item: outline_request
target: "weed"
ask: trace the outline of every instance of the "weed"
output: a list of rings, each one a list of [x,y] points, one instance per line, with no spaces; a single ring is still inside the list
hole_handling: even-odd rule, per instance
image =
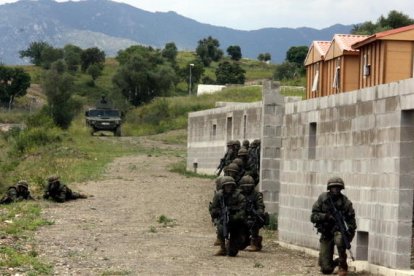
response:
[[[269,225],[265,226],[265,229],[270,230],[277,230],[278,228],[278,214],[276,213],[272,213],[274,214],[269,214]]]
[[[157,233],[157,230],[155,226],[151,226],[149,232],[152,233]]]
[[[258,262],[255,262],[254,267],[255,268],[264,268],[264,265]]]
[[[172,227],[176,226],[176,221],[177,220],[173,219],[166,217],[168,216],[162,215],[158,218],[157,222],[164,225],[162,226],[165,227]]]

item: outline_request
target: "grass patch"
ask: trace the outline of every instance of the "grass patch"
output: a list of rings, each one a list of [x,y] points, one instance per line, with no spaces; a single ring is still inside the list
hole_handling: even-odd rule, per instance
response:
[[[264,228],[268,230],[276,231],[278,228],[278,215],[275,213],[271,213],[273,214],[269,214],[269,225],[265,226]]]
[[[2,275],[9,275],[6,268],[14,268],[19,267],[19,270],[24,270],[26,274],[24,275],[50,275],[52,272],[52,266],[41,261],[36,258],[36,254],[31,251],[29,252],[21,252],[13,248],[7,247],[0,247],[0,254],[3,258],[0,258],[0,272],[2,272]],[[6,269],[3,271],[1,270]]]
[[[0,213],[0,221],[4,223],[0,223],[0,235],[11,235],[18,236],[23,234],[27,231],[32,231],[37,230],[40,226],[53,224],[53,222],[48,221],[41,218],[41,208],[39,204],[31,201],[26,201],[28,202],[23,202],[7,205],[3,207]]]
[[[206,179],[214,179],[217,177],[214,175],[200,174],[190,171],[189,172],[186,168],[186,161],[184,160],[181,161],[173,164],[169,167],[169,171],[183,175],[187,177],[208,178]]]
[[[177,219],[173,219],[166,217],[168,216],[162,215],[157,219],[157,222],[163,225],[163,227],[173,227],[177,225],[176,220]]]
[[[5,244],[0,247],[0,273],[6,273],[9,271],[3,269],[19,267],[19,271],[24,271],[28,275],[39,275],[50,274],[52,271],[52,267],[38,259],[37,258],[37,252],[32,249],[32,246],[27,246],[28,240],[32,235],[33,231],[37,230],[40,226],[53,224],[54,223],[41,218],[41,209],[39,203],[28,201],[30,202],[21,202],[3,206],[0,212],[0,236],[4,237],[13,241]],[[5,276],[9,274],[1,274]]]

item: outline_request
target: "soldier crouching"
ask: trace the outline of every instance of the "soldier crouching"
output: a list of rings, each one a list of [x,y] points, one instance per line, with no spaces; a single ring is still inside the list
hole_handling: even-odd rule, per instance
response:
[[[355,235],[355,231],[357,227],[355,217],[355,212],[353,208],[352,203],[346,196],[341,193],[341,190],[345,188],[343,180],[339,177],[334,177],[329,179],[327,185],[328,192],[322,193],[312,207],[311,221],[321,234],[320,243],[319,263],[322,274],[331,274],[334,270],[336,266],[339,266],[338,275],[343,276],[347,275],[348,267],[345,241],[350,243]],[[345,234],[345,239],[336,219],[333,215],[339,213],[347,225],[348,229]],[[339,257],[339,258],[333,261],[334,248],[336,245]]]

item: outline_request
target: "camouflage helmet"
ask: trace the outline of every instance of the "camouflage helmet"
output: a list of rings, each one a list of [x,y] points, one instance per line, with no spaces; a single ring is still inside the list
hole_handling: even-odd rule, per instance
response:
[[[229,165],[224,168],[225,172],[229,172],[231,171],[235,172],[239,172],[239,167],[238,165],[234,163],[230,163]]]
[[[328,191],[331,187],[335,187],[336,186],[342,188],[340,189],[345,189],[344,180],[343,182],[342,178],[335,176],[336,177],[332,177],[328,180],[327,185],[327,187]]]
[[[219,177],[217,177],[215,181],[216,187],[216,191],[220,190],[221,189],[223,177],[221,176]]]
[[[241,144],[239,140],[234,140],[234,141],[233,145],[238,146],[240,149],[241,145]]]
[[[249,140],[243,140],[242,145],[243,147],[247,149],[247,147],[248,149],[250,144]]]
[[[247,156],[248,154],[248,153],[247,149],[243,148],[241,148],[238,152],[238,156]]]
[[[251,186],[249,185],[253,186],[255,185],[255,181],[254,181],[253,177],[249,176],[251,175],[246,175],[241,178],[239,184],[240,182],[240,186]]]
[[[23,188],[28,189],[28,184],[26,180],[20,180],[17,182],[17,186],[20,187],[25,187]]]
[[[52,183],[58,181],[60,177],[57,175],[52,175],[50,176],[49,176],[47,180],[48,180],[48,182]]]
[[[231,185],[236,186],[236,184],[234,178],[230,176],[223,176],[221,183],[222,187],[224,187],[226,185]]]
[[[231,162],[234,163],[237,165],[239,166],[237,167],[242,167],[243,165],[243,160],[240,158],[236,158]]]
[[[260,140],[259,139],[256,139],[251,143],[251,147],[256,147],[260,146]]]
[[[227,141],[226,145],[229,146],[233,146],[234,142],[234,140],[230,140],[228,141]]]

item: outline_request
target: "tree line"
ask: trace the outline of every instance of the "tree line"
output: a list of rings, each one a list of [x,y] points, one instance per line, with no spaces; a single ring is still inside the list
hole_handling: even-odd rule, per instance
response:
[[[174,95],[178,84],[183,82],[188,84],[189,89],[193,87],[192,83],[215,84],[245,84],[245,70],[241,67],[242,51],[239,45],[231,45],[226,50],[228,56],[226,58],[218,40],[209,36],[198,41],[194,58],[188,61],[180,66],[177,61],[178,50],[174,42],[166,43],[162,49],[156,49],[149,46],[135,45],[119,51],[115,58],[119,62],[119,66],[112,79],[113,88],[127,100],[129,104],[135,107],[148,102],[156,97]],[[75,114],[81,109],[81,103],[74,96],[74,75],[78,72],[87,73],[91,78],[90,85],[94,87],[96,79],[101,76],[106,57],[104,52],[96,47],[85,49],[70,44],[60,48],[53,47],[44,41],[30,43],[28,48],[19,52],[21,57],[29,60],[29,62],[44,69],[41,84],[49,102],[43,111],[51,116],[55,124],[63,128],[68,128]],[[30,84],[30,75],[20,68],[8,67],[0,64],[0,104],[11,109],[15,98],[24,96]],[[273,79],[282,81],[303,78],[306,73],[304,63],[308,50],[308,46],[293,46],[287,51],[285,61],[277,65],[273,75]],[[353,33],[376,31],[389,28],[398,27],[405,24],[413,24],[413,20],[401,13],[392,10],[387,17],[381,16],[376,23],[367,22],[354,26]],[[211,62],[217,62],[214,79],[204,74],[205,68],[211,66]],[[267,53],[260,53],[257,59],[263,62],[271,61],[271,56]]]

